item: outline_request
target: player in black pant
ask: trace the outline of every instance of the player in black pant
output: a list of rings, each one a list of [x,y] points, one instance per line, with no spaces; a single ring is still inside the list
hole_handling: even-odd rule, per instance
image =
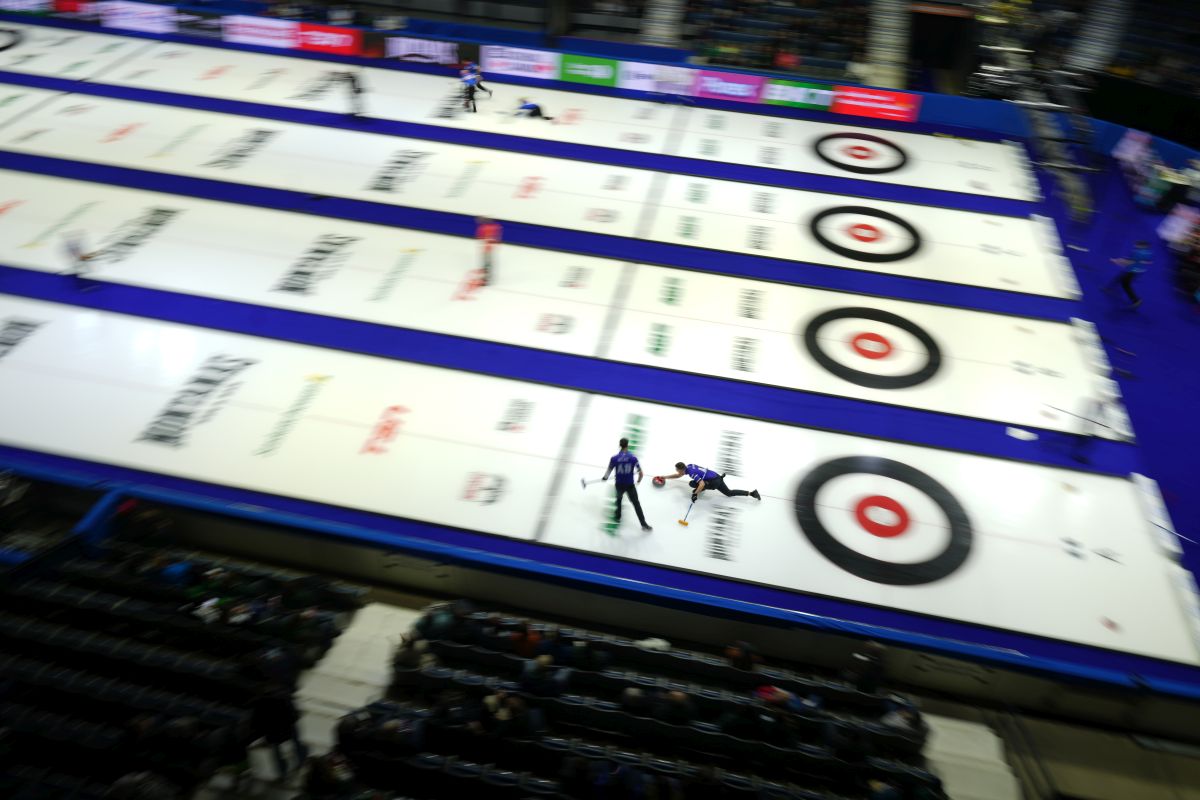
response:
[[[697,500],[702,492],[709,489],[717,491],[726,496],[748,496],[761,501],[761,497],[757,489],[751,490],[731,489],[727,487],[724,481],[725,476],[714,471],[694,464],[686,464],[682,462],[676,462],[676,474],[661,476],[664,480],[675,479],[686,475],[690,478],[689,485],[694,490],[691,497],[692,501]]]
[[[616,503],[614,521],[620,523],[622,512],[623,498],[627,495],[631,501],[643,531],[649,532],[653,530],[646,520],[640,503],[634,478],[634,472],[637,472],[637,483],[643,479],[643,473],[638,460],[628,449],[629,442],[627,438],[621,438],[619,442],[620,451],[610,459],[608,468],[603,477],[606,482],[612,472],[616,470]]]
[[[469,82],[464,84],[463,89],[464,109],[473,113],[477,112],[475,97],[476,93],[476,84]]]

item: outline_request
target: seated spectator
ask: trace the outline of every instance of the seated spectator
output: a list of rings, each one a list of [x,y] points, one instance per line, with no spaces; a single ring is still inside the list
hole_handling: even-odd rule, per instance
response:
[[[869,641],[863,649],[853,654],[851,665],[844,671],[844,679],[853,684],[857,691],[869,694],[877,693],[884,674],[884,657],[886,653],[886,647],[879,642]]]
[[[824,724],[823,735],[824,743],[833,753],[839,759],[850,762],[860,762],[866,757],[873,754],[873,749],[865,732],[857,726],[840,724],[831,721]]]
[[[539,709],[530,708],[522,697],[514,695],[505,695],[494,716],[495,724],[494,733],[498,738],[509,739],[529,739],[545,729],[543,718]]]
[[[591,671],[601,671],[607,667],[610,661],[608,654],[598,649],[586,641],[580,640],[575,640],[567,651],[562,661],[577,669]]]
[[[350,793],[362,791],[365,787],[359,784],[352,766],[340,749],[335,748],[323,756],[311,758],[305,784],[305,791],[313,798],[337,798]]]
[[[567,686],[570,670],[565,668],[556,668],[553,664],[553,660],[550,656],[542,655],[526,663],[523,673],[519,681],[523,691],[538,697],[553,697],[562,694]]]
[[[757,722],[757,738],[774,746],[787,748],[794,747],[797,742],[797,736],[790,716],[781,709],[768,707],[760,710]]]
[[[739,641],[726,647],[724,654],[731,666],[737,669],[752,671],[762,663],[762,659],[750,643]]]
[[[634,687],[628,687],[623,690],[621,697],[620,704],[622,710],[634,716],[647,717],[651,715],[651,702],[642,689]]]
[[[570,645],[560,637],[558,628],[551,626],[542,633],[541,640],[534,649],[536,655],[548,655],[557,663],[565,663],[569,659]]]
[[[459,691],[449,691],[442,694],[432,710],[432,718],[447,725],[456,726],[467,726],[480,721],[482,713],[482,703]]]
[[[903,796],[899,788],[885,781],[876,779],[873,779],[868,782],[868,800],[902,800]]]
[[[514,653],[524,658],[532,658],[538,655],[537,650],[542,638],[540,633],[530,627],[528,621],[523,621],[510,635],[511,648]]]
[[[179,800],[181,794],[175,786],[160,776],[149,772],[139,772],[125,775],[113,783],[104,796],[105,800]]]
[[[807,697],[802,699],[793,693],[776,686],[765,685],[757,688],[754,693],[755,698],[769,707],[781,708],[796,713],[802,713],[820,710],[823,704],[821,696],[815,692]]]
[[[651,715],[656,719],[670,724],[679,725],[689,724],[696,719],[696,711],[693,703],[687,694],[681,691],[675,690],[660,694],[653,706]]]
[[[724,734],[743,739],[754,739],[758,737],[759,731],[759,719],[757,709],[748,706],[739,706],[724,713],[718,719],[716,723]]]
[[[403,670],[418,669],[436,663],[436,657],[428,651],[428,641],[404,635],[393,659],[393,668]]]

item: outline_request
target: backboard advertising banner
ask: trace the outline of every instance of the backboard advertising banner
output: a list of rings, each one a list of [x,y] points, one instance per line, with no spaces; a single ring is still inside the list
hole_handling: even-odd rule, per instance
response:
[[[758,102],[767,79],[761,76],[737,73],[707,71],[700,71],[697,77],[694,94],[698,97],[751,103]]]
[[[106,27],[142,32],[163,34],[176,32],[175,15],[175,6],[160,5],[122,0],[111,0],[99,4],[101,24]]]
[[[298,48],[307,51],[344,55],[359,55],[362,51],[363,32],[358,29],[346,28],[300,22],[298,34]]]
[[[480,46],[482,68],[485,73],[502,74],[550,80],[558,79],[560,75],[561,53],[490,45]]]
[[[561,65],[561,79],[566,81],[597,86],[612,87],[617,86],[617,63],[614,59],[568,54],[563,54]]]
[[[288,49],[297,47],[300,23],[289,20],[282,20],[243,15],[231,15],[223,18],[224,40],[231,43],[256,45]]]
[[[834,100],[834,91],[832,85],[785,80],[770,79],[762,93],[762,103],[806,109],[828,111]]]
[[[835,113],[878,119],[911,122],[917,121],[920,104],[920,95],[902,92],[874,89],[852,86],[836,86],[834,101],[830,110]]]

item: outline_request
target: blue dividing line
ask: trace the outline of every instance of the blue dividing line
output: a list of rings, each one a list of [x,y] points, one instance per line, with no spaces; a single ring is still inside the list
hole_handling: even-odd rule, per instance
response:
[[[545,249],[582,253],[624,261],[633,261],[853,293],[1063,321],[1079,314],[1079,304],[1070,300],[821,265],[523,223],[505,221],[505,238],[507,242]],[[74,161],[37,155],[0,151],[0,168],[156,191],[383,225],[408,227],[439,233],[468,237],[474,234],[473,216],[334,197],[318,196],[302,192]]]
[[[1084,467],[1071,457],[1076,437],[1044,430],[1036,442],[1025,442],[1007,435],[1002,423],[838,397],[670,371],[669,364],[642,366],[297,312],[116,284],[102,284],[99,290],[79,295],[72,278],[0,266],[0,291],[8,294],[268,338],[618,396],[800,426],[1075,469]],[[1089,471],[1123,476],[1138,468],[1136,447],[1123,443],[1095,439],[1088,447]]]
[[[103,473],[108,497],[125,495],[260,521],[430,559],[519,575],[537,574],[541,579],[573,588],[585,583],[590,591],[654,602],[659,605],[739,619],[877,638],[921,650],[934,650],[1030,672],[1049,672],[1068,680],[1150,690],[1199,699],[1200,670],[1184,665],[1073,644],[803,594],[559,548],[294,499],[206,484],[194,481],[0,446],[0,464],[25,472],[51,476],[56,471]]]
[[[839,177],[612,148],[376,118],[361,122],[342,114],[120,86],[85,81],[0,71],[1,82],[29,87],[313,125],[398,136],[632,168],[804,190],[862,198],[962,209],[1007,216],[1026,216],[1036,208],[1032,202]],[[803,145],[780,142],[779,146],[799,147]]]

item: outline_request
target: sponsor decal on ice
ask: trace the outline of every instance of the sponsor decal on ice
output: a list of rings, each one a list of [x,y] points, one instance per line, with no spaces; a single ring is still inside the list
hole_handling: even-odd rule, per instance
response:
[[[320,236],[305,252],[297,263],[292,266],[279,282],[274,286],[272,290],[297,294],[310,295],[318,283],[327,279],[337,272],[351,254],[350,246],[361,239],[360,237],[332,234],[325,234]]]
[[[100,204],[97,200],[74,207],[65,217],[41,232],[32,239],[20,246],[24,248],[34,248],[42,246],[53,237],[72,225],[94,207]]]
[[[527,422],[531,416],[535,404],[531,401],[520,399],[513,399],[509,404],[495,429],[505,432],[523,432]]]
[[[410,412],[409,408],[399,405],[393,405],[385,408],[373,428],[367,440],[361,449],[359,454],[375,454],[380,455],[388,452],[387,445],[392,443],[398,436],[404,424],[404,415]]]
[[[39,321],[15,318],[6,318],[0,324],[0,361],[5,358],[39,328],[46,323]]]
[[[720,435],[717,451],[716,464],[717,471],[737,475],[743,475],[742,456],[742,449],[744,434],[738,431],[723,430]]]
[[[417,256],[422,250],[418,248],[411,248],[404,252],[393,267],[389,271],[374,293],[367,300],[376,302],[388,299],[395,287],[415,262]]]
[[[261,456],[269,456],[276,452],[313,402],[324,386],[334,376],[319,374],[305,376],[301,390],[289,408],[283,413],[262,444],[254,454]]]
[[[114,130],[102,139],[100,143],[107,144],[117,142],[127,137],[145,125],[145,123],[130,123],[122,126]]]
[[[392,192],[399,189],[419,176],[425,170],[426,160],[434,154],[429,151],[401,150],[394,154],[388,162],[372,180],[368,185],[368,189],[373,191]]]
[[[288,99],[296,99],[308,101],[313,101],[321,99],[326,96],[337,86],[344,82],[340,72],[326,71],[309,82],[296,94]]]
[[[228,385],[228,390],[222,394],[221,400],[226,400],[237,384],[229,384],[233,379],[250,366],[258,363],[257,359],[244,358],[220,354],[209,357],[196,372],[134,441],[144,441],[175,448],[183,446],[188,435],[195,426],[212,418],[220,407],[217,396],[217,392]]]
[[[153,157],[162,157],[170,154],[199,133],[207,128],[209,124],[201,124],[189,127],[175,138],[150,156]]]
[[[279,135],[280,131],[265,129],[253,129],[247,131],[227,146],[224,152],[214,159],[203,164],[203,166],[225,169],[233,169],[238,167],[245,161],[261,149],[271,140]]]
[[[504,476],[492,473],[472,472],[467,475],[467,481],[462,494],[462,499],[482,505],[490,505],[496,503],[502,496],[505,490],[507,480]]]
[[[705,555],[710,558],[725,561],[735,561],[734,553],[740,542],[740,509],[732,505],[718,505],[712,511],[711,521],[706,528]]]
[[[98,258],[110,264],[117,263],[127,258],[182,212],[181,210],[162,207],[150,207],[135,219],[122,225],[116,232],[113,242],[102,244]]]

